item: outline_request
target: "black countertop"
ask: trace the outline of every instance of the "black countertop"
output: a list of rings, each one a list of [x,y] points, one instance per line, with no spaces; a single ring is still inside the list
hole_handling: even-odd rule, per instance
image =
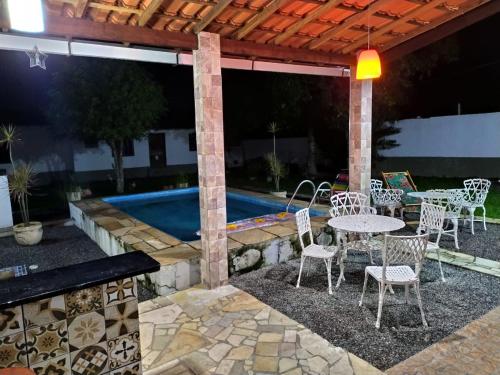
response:
[[[133,252],[82,263],[10,279],[0,282],[0,309],[17,306],[26,303],[67,293],[72,291],[86,288],[125,278],[158,271],[160,268],[160,264],[142,251]]]

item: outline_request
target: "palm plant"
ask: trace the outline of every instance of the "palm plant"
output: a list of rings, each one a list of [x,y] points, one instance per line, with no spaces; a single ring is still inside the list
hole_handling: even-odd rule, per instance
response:
[[[11,125],[6,126],[4,125],[0,127],[0,144],[6,147],[8,151],[13,170],[11,175],[9,178],[9,190],[14,200],[19,204],[22,220],[24,225],[28,225],[30,221],[29,217],[28,196],[31,195],[30,190],[34,184],[35,173],[31,164],[22,162],[16,164],[13,157],[13,145],[19,141],[15,128]]]
[[[273,178],[276,192],[280,192],[280,179],[286,176],[286,168],[284,164],[276,157],[276,153],[275,155],[270,153],[265,156],[268,166],[270,172]]]

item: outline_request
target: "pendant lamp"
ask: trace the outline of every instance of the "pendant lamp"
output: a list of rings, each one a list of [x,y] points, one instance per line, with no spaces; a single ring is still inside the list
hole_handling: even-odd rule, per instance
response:
[[[356,79],[361,80],[379,78],[381,75],[381,65],[380,58],[378,52],[374,49],[370,49],[370,26],[368,26],[368,48],[360,53],[357,60]]]

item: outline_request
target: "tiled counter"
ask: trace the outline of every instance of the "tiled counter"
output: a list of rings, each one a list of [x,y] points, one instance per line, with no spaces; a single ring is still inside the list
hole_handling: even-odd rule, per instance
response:
[[[136,275],[155,271],[160,267],[155,261],[142,252],[135,253],[112,257],[5,281],[0,284],[0,368],[11,367],[31,367],[37,374],[58,375],[142,374],[141,361]]]

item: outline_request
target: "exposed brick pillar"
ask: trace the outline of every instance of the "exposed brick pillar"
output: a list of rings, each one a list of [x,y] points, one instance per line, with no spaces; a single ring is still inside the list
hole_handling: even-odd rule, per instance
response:
[[[350,80],[349,128],[349,187],[350,191],[361,192],[369,196],[370,194],[372,134],[372,80],[356,80],[356,74],[355,67],[351,67]]]
[[[220,46],[220,40],[219,35],[201,31],[198,35],[198,50],[193,51],[193,70],[194,78],[195,110],[199,182],[202,254],[201,265],[201,276],[203,284],[210,289],[226,284],[228,280],[228,271],[226,225],[226,201],[223,124],[222,89]]]

